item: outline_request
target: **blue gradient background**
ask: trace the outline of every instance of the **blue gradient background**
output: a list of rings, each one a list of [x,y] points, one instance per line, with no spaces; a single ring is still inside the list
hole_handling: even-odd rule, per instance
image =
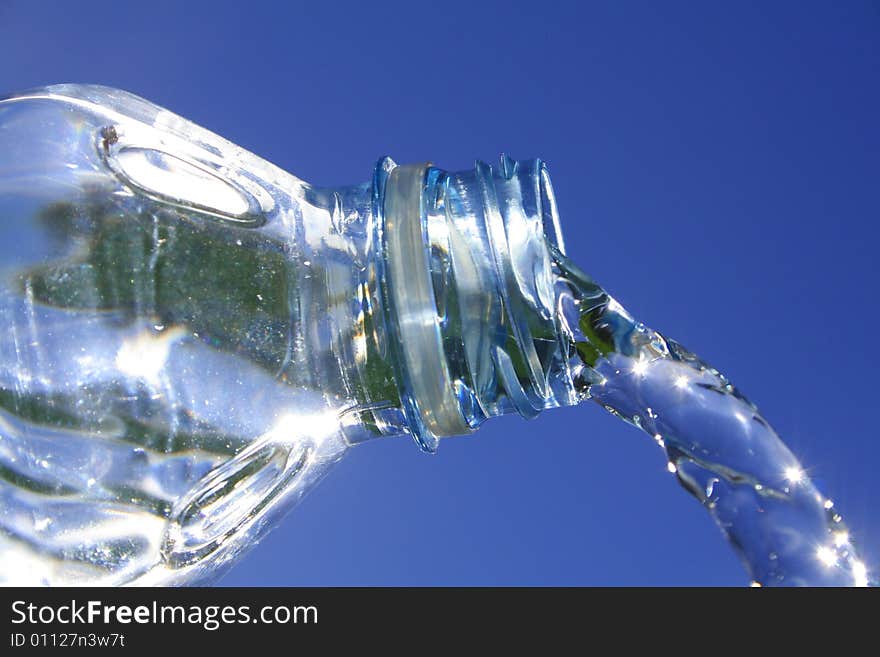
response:
[[[93,82],[126,88],[186,116],[316,184],[364,182],[381,154],[405,163],[429,159],[447,169],[471,168],[474,158],[494,160],[502,150],[518,158],[542,156],[550,165],[570,254],[639,318],[694,350],[727,374],[758,405],[846,517],[871,567],[880,567],[877,467],[878,273],[876,246],[880,229],[880,9],[869,2],[652,3],[454,2],[359,3],[289,2],[59,2],[0,0],[0,90],[11,91],[55,82]],[[295,512],[223,580],[228,585],[662,585],[741,585],[748,579],[706,512],[668,475],[664,457],[648,438],[591,405],[548,412],[530,423],[514,417],[489,422],[473,437],[445,440],[435,457],[424,455],[406,438],[358,446]]]

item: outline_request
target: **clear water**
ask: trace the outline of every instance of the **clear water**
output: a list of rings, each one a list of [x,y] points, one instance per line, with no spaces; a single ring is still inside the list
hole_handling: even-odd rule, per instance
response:
[[[103,203],[80,202],[77,208],[90,222],[75,234],[56,236],[76,253],[39,266],[3,272],[0,289],[0,457],[0,585],[88,585],[205,583],[217,578],[245,548],[255,543],[274,513],[295,503],[344,452],[348,445],[340,433],[345,414],[332,408],[304,365],[317,355],[303,344],[288,350],[289,336],[272,333],[290,313],[285,299],[271,296],[289,272],[272,266],[280,261],[269,240],[248,250],[238,248],[237,236],[195,228],[174,209],[142,208],[132,198],[108,196]],[[324,281],[303,278],[298,288],[318,296]],[[41,218],[50,224],[54,213],[73,211],[68,203],[42,210]],[[284,358],[300,370],[278,377]]]
[[[866,586],[870,583],[866,565],[860,560],[843,519],[832,501],[815,488],[800,463],[754,406],[721,373],[672,340],[634,320],[624,308],[561,253],[553,251],[558,274],[559,313],[577,351],[574,368],[579,391],[611,413],[647,433],[667,454],[669,472],[705,507],[742,558],[755,586]]]
[[[401,406],[436,414],[437,405],[408,391],[395,355],[394,322],[386,321],[380,289],[388,284],[377,226],[378,183],[394,164],[383,159],[372,183],[333,189],[315,188],[179,117],[119,90],[75,85],[49,88],[0,101],[0,356],[0,584],[201,584],[217,578],[356,443],[383,435],[418,434],[418,421]],[[754,582],[763,585],[867,585],[869,576],[833,503],[817,491],[798,462],[759,413],[719,372],[636,320],[557,249],[558,219],[546,169],[539,163],[503,159],[497,170],[479,162],[473,172],[427,174],[435,195],[425,192],[416,178],[413,217],[426,212],[430,263],[402,269],[425,273],[424,305],[396,322],[441,327],[441,339],[427,342],[456,393],[449,413],[462,415],[447,436],[504,412],[533,417],[541,410],[591,399],[651,436],[667,453],[670,471],[707,508],[745,561]]]

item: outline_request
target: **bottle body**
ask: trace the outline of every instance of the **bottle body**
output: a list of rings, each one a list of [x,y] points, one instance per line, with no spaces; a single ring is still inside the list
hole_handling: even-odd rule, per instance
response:
[[[378,335],[370,184],[330,190],[317,189],[179,117],[124,92],[94,87],[51,87],[0,101],[0,394],[0,560],[4,584],[161,584],[211,581],[338,460],[350,444],[384,433],[399,433],[399,403],[393,379],[377,347]]]
[[[548,246],[562,248],[552,191],[542,162],[503,159],[497,168],[478,162],[474,170],[451,174],[426,164],[397,167],[388,157],[378,161],[370,183],[318,189],[182,118],[126,92],[93,86],[59,85],[0,100],[0,316],[0,520],[0,581],[7,584],[179,584],[211,582],[317,482],[351,445],[379,436],[410,434],[425,451],[434,451],[439,438],[471,432],[489,417],[512,412],[531,418],[542,409],[580,401],[568,363],[574,352],[557,316],[557,278]]]

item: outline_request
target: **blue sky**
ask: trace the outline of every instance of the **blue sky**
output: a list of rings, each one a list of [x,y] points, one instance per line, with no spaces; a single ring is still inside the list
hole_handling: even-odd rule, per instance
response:
[[[674,3],[631,2],[523,3],[80,2],[71,5],[33,0],[0,0],[0,89],[7,92],[55,82],[95,82],[129,89],[220,134],[309,181],[326,185],[366,181],[377,158],[388,153],[398,162],[432,161],[446,169],[463,169],[506,152],[516,158],[543,157],[550,165],[569,253],[641,320],[681,342],[723,371],[759,407],[844,514],[870,565],[880,566],[880,495],[875,484],[880,457],[876,425],[877,331],[880,141],[880,10],[872,2]],[[224,579],[230,585],[586,584],[745,584],[748,578],[709,517],[668,475],[664,457],[648,438],[592,406],[547,412],[532,422],[510,417],[492,421],[471,437],[445,440],[436,456],[423,455],[408,439],[379,441],[357,447],[282,525]]]

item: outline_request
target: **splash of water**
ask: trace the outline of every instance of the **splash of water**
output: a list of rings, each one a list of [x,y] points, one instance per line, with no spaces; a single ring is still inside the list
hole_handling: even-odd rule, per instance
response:
[[[577,388],[584,399],[592,399],[614,415],[648,433],[667,455],[669,471],[709,512],[744,561],[754,585],[867,586],[870,578],[865,563],[859,559],[846,526],[832,501],[818,491],[799,462],[753,405],[718,371],[675,342],[634,320],[624,308],[558,250],[552,249],[558,275],[557,298],[562,327],[574,348],[571,365]]]

